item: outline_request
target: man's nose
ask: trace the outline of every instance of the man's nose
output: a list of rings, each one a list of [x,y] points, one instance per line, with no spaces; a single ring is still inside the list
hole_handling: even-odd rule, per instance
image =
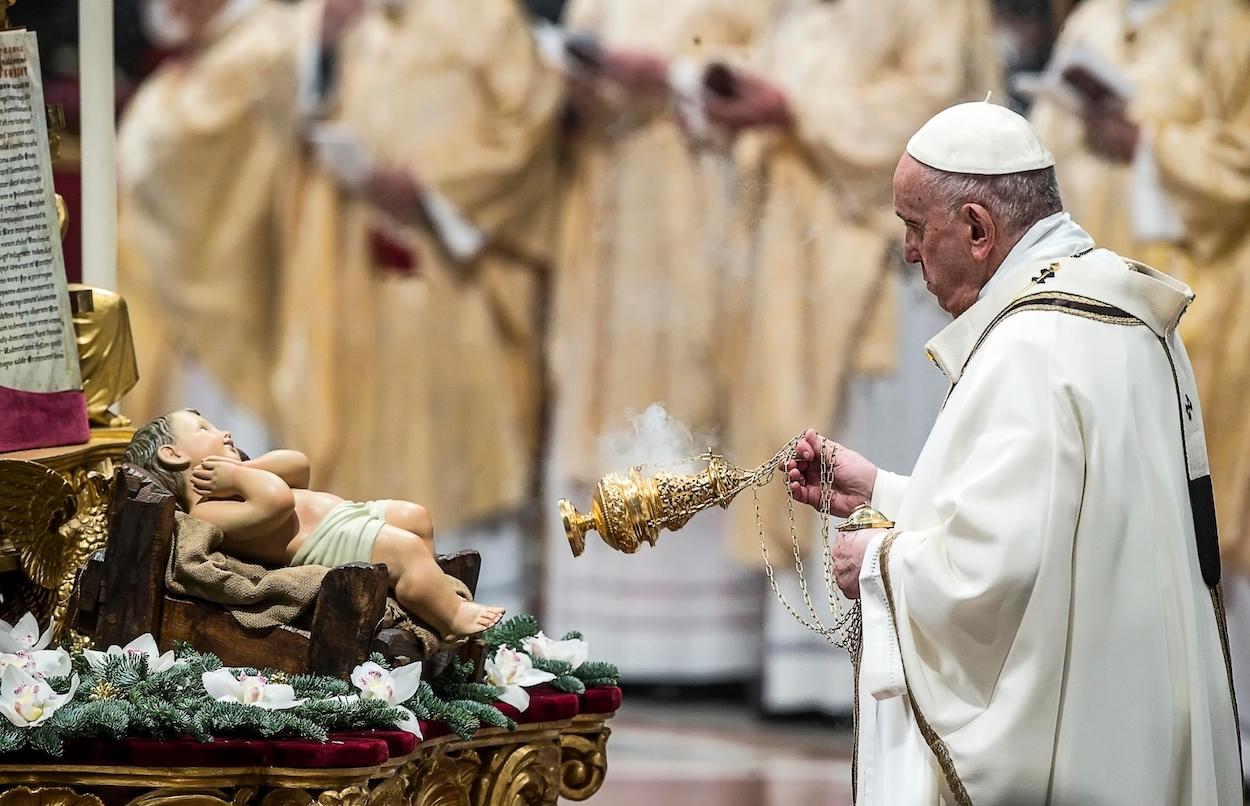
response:
[[[904,259],[906,263],[911,264],[920,262],[921,258],[919,250],[910,244],[905,242],[904,247]]]

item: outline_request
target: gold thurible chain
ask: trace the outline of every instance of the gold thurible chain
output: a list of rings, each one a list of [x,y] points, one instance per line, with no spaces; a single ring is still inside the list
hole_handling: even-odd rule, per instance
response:
[[[774,471],[778,471],[797,456],[797,445],[802,435],[793,440],[766,466],[770,470],[766,477],[752,480],[752,490],[758,538],[769,584],[780,603],[801,625],[819,635],[832,645],[845,648],[853,647],[860,635],[860,609],[857,601],[849,610],[844,610],[834,588],[830,538],[830,520],[834,487],[834,471],[836,463],[836,444],[825,443],[820,452],[820,477],[821,493],[819,510],[821,521],[824,578],[833,622],[827,627],[817,614],[809,593],[798,535],[793,500],[785,481],[790,534],[800,592],[807,609],[811,614],[812,622],[798,613],[779,589],[768,551],[759,500],[759,488],[768,482]]]

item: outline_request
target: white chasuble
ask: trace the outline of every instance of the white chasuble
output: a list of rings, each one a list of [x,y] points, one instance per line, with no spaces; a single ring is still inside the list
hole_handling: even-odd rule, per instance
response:
[[[1193,294],[1180,282],[1100,248],[1062,212],[1035,224],[1008,257],[976,303],[929,343],[929,354],[952,382],[952,390],[910,478],[880,473],[872,503],[897,521],[897,531],[870,544],[861,575],[864,628],[859,680],[857,784],[859,804],[1197,804],[1225,806],[1242,803],[1239,749],[1226,659],[1206,451],[1192,370],[1175,328]]]

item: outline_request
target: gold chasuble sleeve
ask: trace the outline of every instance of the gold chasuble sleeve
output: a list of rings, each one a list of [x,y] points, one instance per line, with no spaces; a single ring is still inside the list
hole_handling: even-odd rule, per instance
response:
[[[283,441],[309,452],[315,483],[352,498],[412,498],[429,506],[442,528],[516,510],[531,489],[539,411],[538,276],[549,238],[555,175],[555,127],[563,82],[539,63],[524,16],[514,0],[484,0],[475,3],[409,2],[393,15],[370,11],[340,48],[337,120],[357,133],[376,163],[402,168],[445,198],[488,239],[486,249],[466,263],[456,262],[424,224],[400,225],[384,211],[342,188],[310,159],[293,171],[285,226],[278,356],[273,380],[278,397],[295,402],[278,422]]]
[[[1081,118],[1061,104],[1043,98],[1035,105],[1031,120],[1054,155],[1065,205],[1102,246],[1136,257],[1185,280],[1197,296],[1180,329],[1195,368],[1209,436],[1209,449],[1223,554],[1242,574],[1250,571],[1250,408],[1244,402],[1250,386],[1250,185],[1250,19],[1250,7],[1239,0],[1173,0],[1133,28],[1122,0],[1085,0],[1069,18],[1055,50],[1058,61],[1077,48],[1089,49],[1122,73],[1135,89],[1127,114],[1142,127],[1135,164],[1114,164],[1087,148]],[[1143,198],[1133,179],[1144,158],[1156,165],[1158,185],[1179,221],[1179,233],[1165,239],[1136,225],[1134,212]]]
[[[262,416],[269,411],[269,376],[272,352],[272,283],[277,262],[274,199],[277,186],[295,149],[291,133],[298,43],[308,14],[287,4],[264,1],[200,49],[170,59],[140,87],[119,126],[119,291],[127,300],[142,381],[127,398],[126,412],[140,422],[193,401],[166,399],[186,358],[193,358],[215,376],[229,393]]]
[[[760,188],[757,207],[744,209],[743,219],[750,230],[749,295],[752,301],[751,323],[731,416],[730,454],[749,464],[768,456],[806,425],[832,429],[838,421],[843,386],[853,368],[877,373],[892,369],[896,350],[894,289],[887,270],[897,262],[891,247],[901,242],[901,229],[892,212],[891,176],[910,136],[933,114],[959,101],[983,97],[1000,82],[990,33],[988,4],[980,0],[892,0],[888,2],[787,0],[762,43],[755,65],[786,92],[796,123],[791,133],[753,133],[738,144],[739,159],[756,168],[749,181]],[[783,496],[764,494],[763,528],[773,550],[790,552],[791,534]],[[734,510],[737,549],[744,558],[759,554],[754,510],[747,507]],[[808,536],[815,519],[802,512],[801,536]]]

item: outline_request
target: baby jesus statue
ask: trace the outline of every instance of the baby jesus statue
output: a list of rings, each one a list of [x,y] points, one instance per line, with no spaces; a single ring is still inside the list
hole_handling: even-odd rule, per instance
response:
[[[391,587],[399,604],[451,641],[478,633],[497,623],[505,611],[461,599],[435,560],[432,519],[424,506],[401,500],[347,501],[333,494],[306,489],[311,472],[307,458],[296,450],[276,450],[246,461],[235,447],[230,432],[219,429],[194,410],[184,409],[160,417],[137,430],[122,460],[143,468],[167,486],[187,514],[217,526],[224,534],[223,550],[240,558],[266,564],[335,566],[353,562],[383,563],[387,568]]]

